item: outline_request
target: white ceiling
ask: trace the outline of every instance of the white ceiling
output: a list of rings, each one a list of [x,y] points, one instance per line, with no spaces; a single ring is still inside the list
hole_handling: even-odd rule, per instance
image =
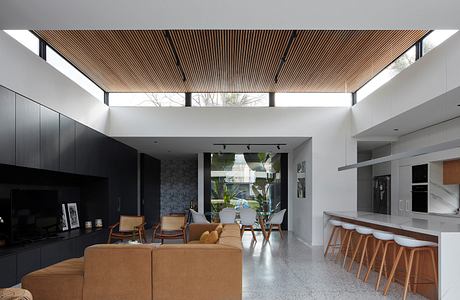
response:
[[[210,153],[223,152],[243,153],[246,152],[270,152],[274,153],[281,152],[290,152],[310,138],[304,137],[228,137],[224,138],[216,137],[161,137],[157,138],[153,137],[113,137],[116,139],[142,152],[159,159],[183,159],[194,158],[199,153],[206,152]],[[287,144],[279,150],[274,146],[250,146],[251,150],[247,150],[246,144]],[[222,146],[215,146],[212,144],[244,144],[244,146],[233,146],[227,145],[225,152]]]
[[[460,87],[452,90],[438,97],[426,102],[419,106],[400,114],[393,118],[379,124],[369,129],[362,132],[355,137],[361,140],[365,140],[368,138],[375,140],[373,137],[386,137],[387,142],[392,137],[399,137],[416,131],[460,116],[460,91]]]
[[[135,0],[124,1],[104,0],[80,0],[76,1],[48,0],[31,1],[27,0],[1,0],[0,5],[0,29],[7,29],[456,29],[460,28],[460,0],[389,0],[381,1],[359,0],[290,0],[286,1],[274,0]]]

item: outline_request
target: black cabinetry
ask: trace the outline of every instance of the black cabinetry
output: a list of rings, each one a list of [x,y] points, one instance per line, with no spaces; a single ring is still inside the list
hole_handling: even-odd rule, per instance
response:
[[[41,268],[42,267],[41,262],[41,249],[38,247],[36,247],[31,249],[20,252],[17,255],[17,271],[16,282],[20,282],[22,277],[27,274]]]
[[[149,227],[156,223],[158,223],[160,219],[160,207],[161,199],[160,201],[161,169],[161,162],[158,160],[145,154],[140,154],[140,170],[141,174],[140,191],[142,214],[146,216],[147,227]]]
[[[40,167],[40,105],[22,96],[16,94],[16,165],[25,167],[38,168]]]
[[[41,248],[41,267],[45,267],[56,263],[70,258],[75,257],[75,250],[74,252],[75,246],[74,247],[75,239],[71,239],[60,241],[56,243],[52,243]]]
[[[108,150],[106,146],[106,141],[107,137],[100,133],[90,128],[76,122],[76,171],[78,174],[95,176],[107,176],[107,157],[108,153],[104,150]]]
[[[15,164],[15,94],[11,91],[0,86],[0,163],[5,164]]]
[[[43,169],[58,171],[59,169],[59,114],[43,106],[40,106],[40,168]]]
[[[64,172],[73,173],[76,171],[76,166],[75,168],[76,160],[76,142],[75,144],[76,136],[76,122],[73,120],[63,115],[60,115],[59,134],[60,149],[59,158],[59,170]]]
[[[16,284],[16,256],[15,254],[13,255],[0,256],[0,288],[6,287],[10,287]]]

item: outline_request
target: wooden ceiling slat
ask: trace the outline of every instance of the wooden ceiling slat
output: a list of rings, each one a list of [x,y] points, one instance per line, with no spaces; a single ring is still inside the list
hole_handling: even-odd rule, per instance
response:
[[[274,77],[282,55],[287,45],[291,31],[283,30],[171,30],[171,35],[187,79],[184,83],[181,74],[175,63],[175,59],[162,30],[46,30],[35,32],[102,88],[110,92],[351,92],[355,91],[427,33],[420,30],[371,30],[367,31],[353,30],[299,30],[290,50],[287,59],[279,75],[278,83],[274,84]]]

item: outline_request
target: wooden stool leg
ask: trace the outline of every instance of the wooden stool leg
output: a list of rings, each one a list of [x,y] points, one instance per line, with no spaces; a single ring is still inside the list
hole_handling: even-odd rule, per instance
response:
[[[345,267],[346,263],[347,255],[348,257],[348,252],[350,247],[352,235],[353,232],[351,230],[349,231],[348,232],[348,233],[346,249],[344,257],[343,266],[341,267]]]
[[[384,246],[383,251],[382,260],[380,264],[379,272],[375,288],[377,291],[379,288],[382,275],[383,267],[385,264],[387,251],[388,251],[389,242],[387,241]]]
[[[363,248],[361,256],[360,262],[356,276],[356,278],[358,278],[359,279],[365,255],[367,256],[367,251],[367,247],[368,241],[370,237],[369,235],[365,237]],[[369,269],[369,263],[368,256],[367,259],[367,266]]]
[[[335,253],[337,245],[337,241],[340,234],[340,228],[337,227],[337,229],[334,235],[335,236],[332,242],[333,247],[332,250],[332,255],[334,258],[335,254]]]
[[[400,259],[404,249],[404,247],[400,247],[396,256],[395,260],[394,260],[392,269],[390,273],[390,275],[386,283],[383,294],[386,296],[390,287],[392,281]]]
[[[370,262],[370,266],[368,267],[368,271],[367,271],[365,276],[364,278],[364,282],[367,282],[371,271],[374,265],[376,258],[377,255],[379,251],[380,247],[383,241],[379,240],[378,239],[376,247],[375,245],[374,248],[374,254],[373,254]]]
[[[350,272],[352,267],[352,265],[355,259],[360,246],[361,242],[363,238],[363,234],[362,236],[360,233],[358,241],[356,248],[353,252],[352,258],[348,267],[347,271]]]
[[[432,263],[434,277],[435,287],[438,288],[438,277],[437,273],[436,262],[435,258],[434,251],[433,249],[429,249],[430,254]]]
[[[403,300],[407,299],[407,293],[408,291],[410,278],[413,261],[415,249],[411,249],[410,254],[409,260],[408,262],[407,273],[406,275],[404,289]]]
[[[254,241],[258,242],[257,241],[255,233],[253,226],[254,225],[250,225],[250,227],[253,237]]]
[[[338,252],[337,253],[336,258],[336,262],[338,261],[341,253],[342,253],[345,246],[347,242],[348,234],[349,232],[343,229],[341,231],[341,244]]]
[[[335,235],[337,228],[337,226],[334,226],[332,230],[331,235],[326,248],[324,255],[324,257],[326,257],[328,253],[329,249],[331,245],[331,243]]]
[[[414,279],[413,288],[413,292],[416,293],[417,287],[418,277],[419,271],[420,257],[420,253],[418,250],[415,254],[415,270]]]

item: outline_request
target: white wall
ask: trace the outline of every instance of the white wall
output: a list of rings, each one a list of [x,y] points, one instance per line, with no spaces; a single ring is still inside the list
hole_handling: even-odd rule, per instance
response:
[[[108,107],[99,101],[91,95],[32,52],[18,42],[2,31],[0,31],[0,85],[12,90],[63,114],[77,121],[103,133],[107,132]]]
[[[460,86],[460,31],[425,55],[415,63],[404,70],[380,88],[360,102],[353,106],[352,112],[353,116],[353,135],[359,134],[416,107],[433,99],[451,90]],[[452,108],[438,105],[439,110],[448,110]]]
[[[356,141],[351,138],[350,117],[349,108],[241,108],[234,107],[202,108],[196,107],[188,108],[112,107],[110,111],[110,135],[115,136],[161,137],[311,137],[312,167],[312,224],[311,228],[304,224],[293,224],[291,229],[297,234],[307,237],[306,231],[311,231],[311,243],[319,246],[322,242],[322,215],[324,210],[356,210],[356,170],[338,172],[337,167],[350,163],[356,162]],[[299,211],[299,214],[309,214],[309,211]],[[289,199],[292,204],[297,199]]]
[[[289,194],[291,201],[288,207],[289,209],[291,225],[296,235],[305,242],[311,245],[313,241],[313,226],[312,222],[313,218],[313,204],[312,181],[312,138],[298,147],[291,153],[292,159],[291,163],[289,166],[289,175],[291,179],[289,187]],[[305,198],[297,198],[297,164],[301,163],[305,160],[306,170],[305,178],[306,186],[306,193]]]
[[[390,162],[387,162],[378,164],[372,166],[372,177],[387,175],[391,174],[391,164]],[[383,157],[391,155],[392,152],[391,145],[386,145],[372,150],[372,159]]]
[[[372,170],[372,166],[358,168],[357,173],[357,210],[360,211],[369,211],[369,212],[373,211],[373,203],[372,199],[373,195],[372,194],[373,190],[372,187],[373,181]],[[358,162],[363,161],[369,160],[373,157],[371,151],[366,151],[364,152],[358,152]]]

